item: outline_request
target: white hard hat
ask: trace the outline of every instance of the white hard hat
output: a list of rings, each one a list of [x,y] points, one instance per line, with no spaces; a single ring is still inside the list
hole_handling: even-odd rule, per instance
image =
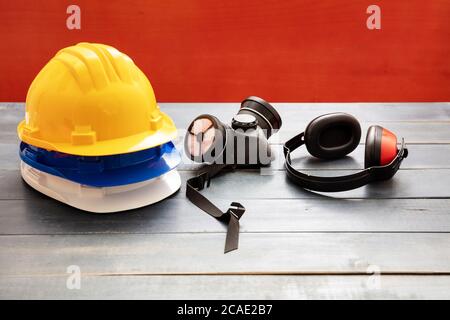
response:
[[[48,196],[64,203],[82,210],[99,213],[123,211],[142,207],[159,201],[168,197],[177,191],[181,185],[181,181],[180,176],[176,169],[170,171],[159,177],[136,183],[111,187],[93,187],[80,184],[36,169],[21,160],[21,173],[23,178],[31,187]]]

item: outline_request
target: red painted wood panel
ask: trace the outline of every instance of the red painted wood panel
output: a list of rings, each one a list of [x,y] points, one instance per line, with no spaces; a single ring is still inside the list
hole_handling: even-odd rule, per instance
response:
[[[82,41],[107,43],[130,55],[149,77],[159,101],[238,101],[248,95],[260,95],[272,101],[450,101],[450,0],[444,0],[369,0],[300,0],[296,1],[254,0],[238,0],[216,1],[207,0],[103,1],[78,1],[52,0],[42,1],[0,0],[0,101],[24,101],[29,84],[40,69],[60,48]],[[368,30],[366,26],[366,7],[374,3],[381,7],[382,30]],[[81,30],[68,30],[66,26],[66,9],[69,4],[78,4],[81,9]]]

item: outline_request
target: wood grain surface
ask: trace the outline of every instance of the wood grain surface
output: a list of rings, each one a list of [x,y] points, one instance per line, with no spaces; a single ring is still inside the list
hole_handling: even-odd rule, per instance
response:
[[[309,120],[321,113],[344,111],[358,116],[364,129],[371,124],[380,123],[403,133],[411,153],[394,179],[351,191],[332,194],[319,194],[302,190],[287,180],[282,161],[276,161],[265,171],[239,169],[219,175],[204,192],[224,209],[233,201],[240,201],[248,209],[241,220],[241,238],[239,250],[223,255],[226,227],[201,211],[185,198],[185,185],[172,197],[154,205],[118,214],[87,214],[44,196],[27,186],[21,179],[18,167],[18,142],[14,129],[23,115],[23,104],[0,104],[0,182],[0,298],[64,298],[128,298],[173,299],[189,297],[197,299],[222,299],[231,297],[246,299],[299,299],[335,298],[352,299],[424,299],[450,299],[450,140],[446,134],[450,125],[450,103],[432,104],[330,104],[275,104],[285,120],[278,141],[274,141],[273,148],[280,157],[281,143],[293,133],[301,131]],[[351,172],[362,168],[364,144],[362,140],[360,147],[347,158],[325,163],[314,160],[302,150],[295,153],[294,163],[299,168],[322,175],[333,175]],[[240,104],[162,104],[161,108],[172,116],[180,129],[198,113],[211,112],[228,122]],[[68,290],[66,286],[68,265],[79,265],[82,273],[82,290]],[[200,166],[187,162],[179,166],[183,181],[194,174]]]

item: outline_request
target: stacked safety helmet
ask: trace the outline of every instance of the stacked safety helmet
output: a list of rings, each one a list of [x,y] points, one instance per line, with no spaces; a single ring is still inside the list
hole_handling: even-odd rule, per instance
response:
[[[32,83],[27,94],[25,119],[17,126],[20,140],[21,173],[24,180],[33,188],[49,196],[74,207],[91,212],[115,212],[141,207],[162,200],[177,191],[182,183],[176,168],[181,159],[172,141],[177,137],[176,128],[172,120],[159,109],[149,80],[128,56],[108,45],[85,43],[80,43],[59,51],[38,74]]]

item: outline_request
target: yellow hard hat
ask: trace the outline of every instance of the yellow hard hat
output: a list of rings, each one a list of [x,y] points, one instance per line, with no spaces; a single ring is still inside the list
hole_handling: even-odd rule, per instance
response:
[[[18,135],[21,140],[33,146],[75,155],[88,156],[101,156],[133,152],[158,146],[176,138],[176,129],[172,120],[159,109],[150,83],[145,75],[128,56],[107,45],[86,43],[81,43],[60,50],[39,73],[32,83],[27,94],[25,119],[18,126]]]

